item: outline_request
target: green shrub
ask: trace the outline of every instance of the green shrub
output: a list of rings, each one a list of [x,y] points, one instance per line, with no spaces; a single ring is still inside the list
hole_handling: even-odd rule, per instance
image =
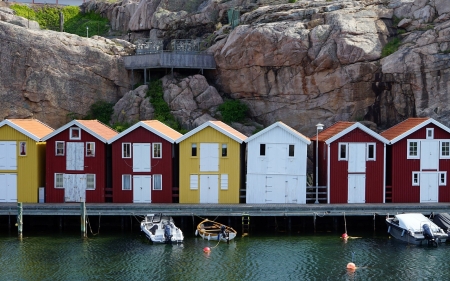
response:
[[[290,0],[287,2],[292,3],[296,3],[297,0]]]
[[[112,115],[114,111],[113,107],[114,105],[113,103],[109,103],[105,101],[98,101],[96,102],[90,106],[90,109],[87,116],[84,117],[85,120],[89,120],[96,119],[100,121],[105,124],[109,124],[110,122],[111,115]]]
[[[111,127],[115,130],[120,133],[120,132],[124,131],[133,125],[131,124],[126,122],[122,123],[118,122],[119,123],[116,123]]]
[[[399,38],[395,38],[389,42],[383,47],[382,52],[382,57],[384,57],[388,56],[397,51],[401,43],[401,41]]]
[[[228,100],[221,104],[218,109],[221,113],[224,122],[229,123],[234,122],[238,122],[242,121],[245,117],[248,110],[248,109],[247,105],[246,105],[239,100]]]

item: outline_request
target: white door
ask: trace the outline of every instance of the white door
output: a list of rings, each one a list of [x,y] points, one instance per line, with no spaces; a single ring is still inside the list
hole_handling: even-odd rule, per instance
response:
[[[66,145],[67,150],[66,159],[66,169],[69,170],[77,170],[81,171],[84,170],[84,143],[82,142],[67,142],[67,147]]]
[[[218,175],[200,175],[200,203],[218,203],[218,197],[219,181],[218,183],[219,178]]]
[[[17,170],[17,145],[15,141],[1,141],[0,144],[0,170]]]
[[[286,144],[269,144],[266,146],[267,168],[267,173],[274,174],[286,174],[286,167],[288,155],[288,145]]]
[[[299,184],[299,176],[291,177],[293,176],[287,176],[286,179],[285,183],[286,187],[286,198],[285,202],[288,203],[305,203],[306,197],[306,193],[302,195]],[[304,196],[305,200],[301,200]]]
[[[205,172],[211,171],[214,172],[219,170],[219,144],[217,143],[200,143],[200,171]]]
[[[1,203],[6,202],[17,202],[17,174],[0,174],[0,201]]]
[[[427,169],[430,170],[438,170],[439,166],[439,142],[437,141],[421,141],[421,151],[420,156],[421,170]]]
[[[420,203],[433,202],[438,202],[438,173],[420,173]]]
[[[270,175],[272,176],[266,176],[266,180],[265,201],[267,203],[285,203],[286,201],[286,186],[284,178],[284,176]]]
[[[133,152],[132,150],[133,158],[133,172],[150,172],[151,170],[151,147],[150,143],[133,143]]]
[[[133,203],[151,203],[151,176],[149,175],[144,175],[138,176],[134,175],[133,178]]]
[[[366,144],[364,143],[349,143],[349,153],[348,168],[348,172],[351,173],[365,173],[366,157]]]
[[[63,179],[63,185],[65,190],[64,195],[65,199],[65,202],[85,202],[86,198],[86,176],[83,174],[64,174]]]
[[[365,174],[349,174],[348,177],[348,203],[365,203]]]

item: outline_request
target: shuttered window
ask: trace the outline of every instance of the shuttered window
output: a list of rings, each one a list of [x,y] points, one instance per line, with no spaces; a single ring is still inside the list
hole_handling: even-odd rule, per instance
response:
[[[86,145],[86,156],[89,157],[94,157],[95,155],[95,143],[93,142],[87,142]]]
[[[55,173],[55,186],[53,187],[58,188],[64,188],[64,183],[63,185],[64,179],[64,174],[60,173]]]
[[[153,190],[162,190],[162,175],[160,174],[157,174],[153,175]]]
[[[86,190],[95,190],[95,174],[86,174]]]
[[[162,143],[154,143],[152,144],[153,148],[153,158],[162,158]]]
[[[56,141],[55,145],[56,151],[56,153],[55,151],[56,156],[64,156],[65,154],[64,148],[65,146],[65,142],[61,141]]]
[[[224,190],[228,190],[228,174],[221,174],[221,189]]]
[[[131,190],[131,175],[122,175],[122,190]]]
[[[198,175],[190,175],[190,189],[196,190],[197,188],[198,190]]]
[[[131,158],[131,143],[122,143],[122,158]]]

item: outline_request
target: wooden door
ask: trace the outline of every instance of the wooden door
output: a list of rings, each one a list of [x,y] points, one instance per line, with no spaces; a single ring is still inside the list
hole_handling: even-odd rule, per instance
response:
[[[150,143],[133,143],[133,149],[132,153],[133,157],[133,172],[150,172],[151,170],[151,147]]]
[[[348,177],[348,203],[365,203],[365,174],[349,174]]]
[[[366,144],[364,143],[349,143],[349,149],[348,172],[351,173],[365,173],[366,157]]]
[[[82,142],[67,142],[66,146],[67,150],[66,157],[66,170],[76,170],[80,171],[84,170],[84,143]]]
[[[420,203],[427,203],[438,202],[438,179],[439,173],[427,172],[423,172],[425,173],[420,173]]]
[[[0,201],[1,203],[8,202],[17,202],[17,174],[12,174],[2,173],[4,174],[0,174]]]
[[[200,171],[205,172],[215,172],[219,171],[219,144],[217,143],[200,143]]]
[[[420,156],[420,160],[421,170],[438,170],[439,168],[439,141],[421,141]]]
[[[217,175],[200,175],[200,203],[218,203],[218,198],[219,180],[219,176]]]
[[[151,203],[151,176],[149,175],[134,175],[133,178],[133,203]]]
[[[83,174],[64,174],[63,179],[64,192],[65,202],[85,202],[86,198],[86,176]]]

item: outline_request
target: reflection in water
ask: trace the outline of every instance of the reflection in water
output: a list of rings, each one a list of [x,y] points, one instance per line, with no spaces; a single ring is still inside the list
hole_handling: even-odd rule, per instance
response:
[[[176,245],[154,245],[138,232],[129,234],[105,233],[86,239],[80,239],[79,234],[44,234],[24,236],[21,242],[17,237],[4,235],[0,237],[0,280],[90,280],[98,278],[102,280],[148,280],[152,279],[169,280],[308,280],[450,280],[450,272],[446,268],[450,261],[446,244],[437,248],[413,247],[389,239],[384,233],[378,237],[371,235],[358,239],[348,240],[346,244],[334,234],[302,235],[252,235],[245,237],[238,237],[228,244],[204,240],[198,237],[185,237],[185,243]],[[348,263],[354,263],[357,269],[347,270]],[[206,253],[202,250],[206,247],[210,247],[211,251]],[[395,263],[395,267],[390,266]]]

